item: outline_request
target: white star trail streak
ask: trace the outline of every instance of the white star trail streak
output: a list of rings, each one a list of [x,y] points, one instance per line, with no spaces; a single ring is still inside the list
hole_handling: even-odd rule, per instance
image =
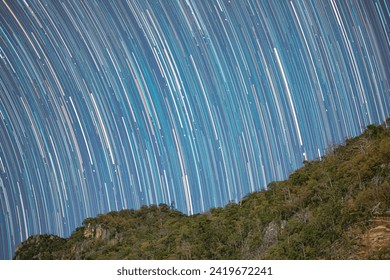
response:
[[[330,145],[338,144],[363,132],[367,125],[382,123],[390,116],[390,6],[388,0],[231,0],[176,0],[92,0],[1,0],[0,8],[0,259],[11,259],[16,246],[31,235],[46,233],[68,236],[85,218],[110,211],[175,201],[176,208],[187,214],[193,214],[239,200],[250,192],[266,189],[269,182],[284,179],[307,159],[322,158]]]

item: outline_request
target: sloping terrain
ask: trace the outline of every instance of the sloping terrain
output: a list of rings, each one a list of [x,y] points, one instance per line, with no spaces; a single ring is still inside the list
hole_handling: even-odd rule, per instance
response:
[[[268,190],[251,194],[241,200],[238,204],[232,202],[223,208],[215,208],[206,213],[191,216],[187,216],[163,204],[157,206],[143,207],[138,210],[124,210],[86,219],[81,227],[75,230],[69,238],[61,238],[51,235],[33,236],[21,244],[16,251],[14,259],[390,259],[390,131],[389,120],[385,126],[369,126],[361,136],[347,140],[345,144],[329,151],[325,158],[305,163],[303,167],[292,174],[288,180],[272,183],[268,186]]]

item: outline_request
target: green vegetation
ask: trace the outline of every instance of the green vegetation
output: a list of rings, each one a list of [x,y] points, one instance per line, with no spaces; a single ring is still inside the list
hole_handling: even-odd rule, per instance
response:
[[[191,216],[187,216],[163,204],[148,207],[144,206],[137,210],[124,210],[86,219],[81,226],[67,239],[47,235],[31,237],[20,245],[15,254],[15,259],[390,259],[390,131],[389,120],[385,126],[369,126],[361,136],[347,140],[345,144],[329,152],[325,159],[306,162],[303,167],[292,174],[288,180],[271,183],[266,191],[250,194],[238,204],[232,203],[223,208],[215,208],[206,213]]]

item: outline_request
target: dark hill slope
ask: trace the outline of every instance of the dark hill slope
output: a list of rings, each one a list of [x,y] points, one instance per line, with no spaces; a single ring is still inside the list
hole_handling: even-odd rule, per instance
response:
[[[65,239],[50,235],[33,236],[19,246],[15,254],[15,259],[390,259],[390,129],[385,126],[369,126],[361,136],[347,140],[346,144],[330,151],[324,159],[305,163],[304,167],[294,172],[286,181],[270,183],[267,191],[250,194],[238,204],[232,203],[223,208],[212,209],[207,213],[191,216],[187,216],[164,205],[143,207],[139,210],[124,210],[86,219],[83,223],[70,237]]]

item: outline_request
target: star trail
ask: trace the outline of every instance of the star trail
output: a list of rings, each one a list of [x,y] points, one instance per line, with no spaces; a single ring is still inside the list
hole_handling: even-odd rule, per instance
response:
[[[363,132],[367,125],[384,122],[390,115],[390,3],[386,0],[257,0],[209,0],[161,1],[155,0],[84,0],[1,0],[0,8],[0,259],[11,259],[17,245],[31,235],[46,233],[68,236],[84,219],[101,213],[144,205],[175,202],[177,209],[188,214],[198,213],[239,200],[250,192],[266,189],[268,182],[284,179],[305,161],[323,157],[329,148]]]

